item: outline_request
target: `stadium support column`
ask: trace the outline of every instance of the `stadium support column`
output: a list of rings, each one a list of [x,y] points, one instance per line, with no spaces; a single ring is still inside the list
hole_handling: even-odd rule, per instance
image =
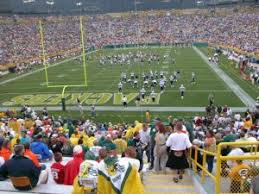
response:
[[[62,97],[61,99],[62,107],[62,111],[66,111],[66,107],[65,98]]]
[[[43,63],[45,70],[45,78],[47,87],[49,86],[48,75],[47,71],[46,56],[44,42],[44,36],[42,24],[41,20],[39,20],[39,24],[40,38],[41,45],[42,51],[42,57]]]
[[[66,111],[66,107],[65,98],[65,89],[69,86],[64,86],[63,89],[61,96],[61,99],[62,111]]]

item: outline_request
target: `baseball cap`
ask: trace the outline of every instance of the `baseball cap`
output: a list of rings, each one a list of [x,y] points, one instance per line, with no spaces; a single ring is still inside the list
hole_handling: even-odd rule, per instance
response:
[[[80,145],[76,145],[73,149],[73,153],[77,155],[77,154],[81,154],[83,151],[82,147]]]
[[[152,120],[155,122],[161,122],[161,119],[158,117],[156,117]]]

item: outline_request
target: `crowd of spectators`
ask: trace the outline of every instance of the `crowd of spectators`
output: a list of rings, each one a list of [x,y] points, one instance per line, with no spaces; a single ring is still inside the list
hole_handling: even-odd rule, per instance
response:
[[[188,149],[191,141],[193,145],[201,147],[211,152],[216,152],[216,147],[219,142],[250,142],[259,140],[259,98],[253,111],[248,110],[244,113],[237,113],[229,112],[229,107],[217,107],[216,111],[208,113],[204,116],[196,116],[190,120],[174,119],[171,115],[165,122],[156,117],[151,120],[149,115],[146,122],[141,123],[137,121],[133,124],[121,123],[114,124],[110,123],[99,123],[84,119],[75,120],[65,119],[61,117],[55,118],[50,115],[45,107],[42,112],[34,112],[32,107],[27,106],[23,107],[20,113],[17,113],[9,111],[1,115],[0,130],[0,174],[1,180],[5,180],[9,176],[20,176],[20,171],[24,171],[19,166],[15,166],[13,162],[24,163],[33,174],[27,174],[35,186],[40,183],[46,182],[46,167],[43,162],[56,160],[51,166],[53,179],[59,184],[73,185],[78,188],[74,180],[80,179],[80,173],[81,165],[84,161],[93,160],[98,162],[105,161],[108,156],[118,156],[123,158],[119,161],[123,163],[130,162],[140,172],[144,169],[144,163],[149,163],[148,169],[158,173],[166,173],[166,167],[176,166],[173,160],[167,149],[173,148],[175,143],[172,134],[178,133],[179,138],[183,138],[189,137]],[[244,147],[223,149],[223,155],[242,155],[247,151]],[[208,172],[213,173],[214,165],[214,156],[207,156]],[[62,156],[73,157],[66,165],[61,164],[62,160]],[[226,166],[230,167],[233,165],[226,162]],[[181,180],[183,171],[179,171]],[[28,157],[34,165],[32,169],[31,164]],[[174,182],[178,182],[177,178]]]
[[[186,148],[190,148],[192,144],[205,149],[210,152],[216,152],[217,144],[221,142],[259,141],[259,99],[257,99],[255,108],[244,113],[233,113],[230,107],[213,106],[213,102],[207,107],[205,116],[196,116],[190,120],[175,119],[170,115],[166,121],[156,118],[134,123],[104,123],[94,122],[89,119],[66,119],[61,117],[55,118],[50,115],[45,107],[42,112],[35,112],[32,107],[24,106],[19,113],[10,111],[0,114],[0,180],[4,180],[10,177],[16,177],[25,176],[29,178],[33,188],[40,183],[47,183],[48,172],[44,163],[51,162],[52,177],[57,184],[74,185],[75,189],[79,189],[81,180],[85,173],[83,172],[85,161],[92,160],[92,167],[96,164],[105,165],[116,163],[117,156],[121,157],[119,164],[126,166],[129,161],[140,173],[143,169],[146,161],[149,165],[148,169],[158,173],[165,173],[166,167],[175,168],[175,165],[184,169],[189,165],[185,159],[184,166],[179,159],[178,164],[174,163],[177,158],[184,156],[185,152],[173,150],[175,142],[174,138],[180,137],[187,142]],[[145,15],[130,14],[126,16],[115,17],[102,15],[87,18],[84,22],[87,48],[93,47],[98,48],[107,45],[160,43],[164,44],[173,43],[189,43],[197,41],[206,41],[218,44],[227,44],[248,52],[259,54],[258,29],[259,18],[257,13],[232,13],[224,16],[155,14]],[[38,24],[38,18],[32,17],[22,18],[16,17],[0,17],[7,22],[0,25],[0,31],[4,38],[0,39],[0,59],[3,64],[14,63],[19,70],[32,67],[25,61],[29,59],[31,65],[42,63],[38,57],[41,53],[41,43]],[[51,60],[76,54],[80,48],[80,24],[77,17],[56,17],[52,16],[43,18],[44,41],[47,55],[53,54]],[[242,155],[247,151],[245,147],[224,149],[222,155]],[[213,174],[215,157],[207,157],[208,171]],[[61,164],[63,156],[72,157],[65,165]],[[231,177],[235,177],[235,168],[226,173]],[[241,161],[237,161],[238,167],[244,167]],[[183,171],[179,171],[179,179],[182,179]],[[231,168],[232,164],[224,164]],[[27,188],[17,187],[26,191]],[[175,132],[180,136],[175,137]],[[180,180],[174,179],[175,183]]]
[[[88,48],[92,47],[99,48],[106,45],[160,43],[164,44],[179,43],[191,43],[197,41],[206,41],[212,43],[232,46],[248,52],[259,53],[258,49],[259,45],[258,38],[258,25],[259,21],[258,12],[249,12],[235,13],[231,12],[227,15],[189,14],[183,15],[167,14],[166,12],[160,13],[153,12],[153,14],[131,14],[119,16],[99,15],[85,18],[83,25],[85,32],[85,41]],[[1,65],[8,64],[14,64],[20,66],[30,63],[35,64],[41,63],[41,59],[42,51],[38,20],[41,18],[35,17],[21,17],[17,16],[11,17],[3,17],[1,19],[0,31],[3,38],[0,41],[1,48],[0,53]],[[43,27],[45,48],[47,55],[54,57],[64,57],[79,52],[80,46],[80,26],[79,17],[71,16],[51,16],[47,17],[43,17]]]

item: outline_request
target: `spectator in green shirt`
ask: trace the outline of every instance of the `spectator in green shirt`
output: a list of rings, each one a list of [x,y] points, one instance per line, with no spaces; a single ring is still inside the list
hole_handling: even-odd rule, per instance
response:
[[[236,135],[232,133],[230,128],[228,126],[225,130],[225,136],[224,136],[222,141],[220,142],[235,142],[236,138]],[[228,155],[228,154],[231,150],[231,148],[229,147],[225,147],[227,148],[222,149],[221,154],[224,156]]]

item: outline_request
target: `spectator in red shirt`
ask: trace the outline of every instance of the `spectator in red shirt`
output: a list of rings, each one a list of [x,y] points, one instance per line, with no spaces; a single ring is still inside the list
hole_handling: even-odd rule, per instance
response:
[[[73,185],[74,178],[78,175],[79,171],[80,165],[83,161],[83,150],[81,146],[80,145],[76,145],[73,150],[73,159],[68,162],[65,167],[65,171],[64,184],[67,185]]]
[[[55,163],[54,162],[51,166],[51,173],[55,182],[58,184],[64,184],[65,170],[65,166],[61,164],[62,160],[62,154],[60,152],[56,152],[54,155]]]

